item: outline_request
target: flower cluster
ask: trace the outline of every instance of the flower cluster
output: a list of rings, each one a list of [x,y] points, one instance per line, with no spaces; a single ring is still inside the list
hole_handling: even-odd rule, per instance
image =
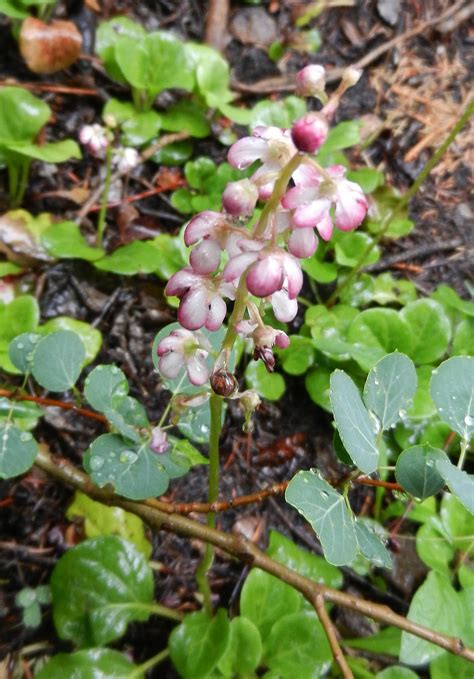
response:
[[[297,313],[297,298],[304,283],[300,260],[312,256],[316,250],[319,238],[329,241],[335,228],[347,232],[360,226],[369,205],[360,187],[346,178],[344,166],[321,167],[314,155],[326,140],[331,122],[343,92],[358,80],[360,73],[353,70],[347,72],[335,93],[329,99],[324,92],[325,72],[321,66],[309,66],[297,75],[297,91],[305,96],[316,96],[324,105],[320,111],[308,113],[294,123],[290,130],[272,126],[255,128],[250,136],[238,140],[229,150],[228,161],[235,168],[246,169],[258,164],[250,177],[227,184],[222,198],[223,212],[204,211],[190,220],[184,232],[185,244],[191,248],[189,265],[172,276],[165,289],[166,294],[179,297],[178,321],[182,327],[160,342],[158,349],[160,371],[167,377],[174,377],[185,367],[192,384],[204,384],[210,375],[206,358],[209,352],[200,329],[218,330],[226,318],[228,301],[234,301],[234,308],[229,320],[229,330],[251,340],[254,347],[254,358],[262,360],[269,371],[274,368],[273,346],[286,347],[289,342],[287,335],[265,324],[262,318],[265,303],[271,304],[275,317],[281,322],[291,322]],[[215,363],[214,374],[227,370],[226,342]]]

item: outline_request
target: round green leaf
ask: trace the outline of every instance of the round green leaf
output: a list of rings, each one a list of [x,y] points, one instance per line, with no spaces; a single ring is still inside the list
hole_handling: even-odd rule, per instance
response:
[[[376,566],[382,568],[392,569],[392,561],[391,556],[380,538],[368,522],[359,518],[355,523],[355,528],[358,545],[362,555]]]
[[[104,434],[95,439],[84,457],[84,467],[96,484],[100,487],[110,484],[114,487],[117,493],[133,500],[140,500],[160,496],[167,490],[169,482],[169,476],[166,470],[164,457],[153,453],[144,443],[139,447],[114,434]]]
[[[37,382],[47,390],[55,392],[64,392],[71,388],[79,377],[86,355],[84,345],[76,333],[66,330],[60,330],[44,337],[37,344],[32,363],[32,373]]]
[[[412,404],[407,408],[407,414],[410,420],[422,420],[431,418],[436,414],[437,410],[430,394],[430,385],[432,373],[432,367],[429,365],[423,365],[416,368],[417,378],[417,389],[414,396]]]
[[[413,341],[412,331],[408,323],[395,311],[391,309],[375,309],[365,310],[357,315],[352,322],[348,331],[348,340],[353,344],[352,355],[363,369],[368,370],[381,358],[386,354],[395,351],[411,355],[411,349]]]
[[[209,617],[204,611],[188,614],[179,626],[174,629],[169,638],[169,648],[172,660],[180,675],[184,679],[203,679],[209,676],[217,665],[226,651],[229,643],[230,633],[230,626],[225,609],[220,609],[214,617]]]
[[[142,25],[135,22],[124,16],[119,16],[105,22],[101,22],[98,28],[96,38],[96,51],[104,63],[107,71],[111,77],[120,82],[124,82],[125,78],[116,61],[115,54],[115,45],[125,37],[132,37],[136,43],[142,42],[146,36],[146,32]]]
[[[259,569],[252,569],[243,586],[240,599],[240,611],[242,616],[250,620],[257,627],[264,643],[273,626],[282,616],[299,610],[301,604],[300,595],[292,587],[273,576]]]
[[[46,335],[61,330],[65,330],[73,332],[80,338],[84,346],[86,354],[84,364],[87,365],[95,359],[100,350],[102,343],[102,335],[100,331],[93,327],[89,323],[65,316],[61,316],[49,320],[38,328],[38,332],[42,335]]]
[[[282,375],[278,373],[269,373],[261,361],[251,361],[248,365],[245,371],[245,380],[248,387],[255,390],[259,395],[268,400],[275,401],[282,397],[286,387],[285,381]]]
[[[10,143],[6,146],[10,151],[29,158],[43,161],[49,163],[58,163],[63,162],[69,159],[78,159],[82,158],[80,149],[77,143],[70,139],[40,145],[32,143]]]
[[[460,322],[456,328],[453,339],[452,353],[455,355],[474,355],[474,318],[468,318]]]
[[[105,255],[105,251],[97,247],[91,247],[81,233],[78,225],[73,222],[65,221],[48,227],[41,235],[41,241],[49,254],[59,258],[77,258],[89,261],[94,261],[99,259]]]
[[[377,467],[379,455],[374,428],[374,423],[364,405],[358,389],[350,377],[341,370],[337,370],[332,373],[330,380],[330,394],[332,407],[337,428],[344,446],[354,463],[366,474],[372,473]]]
[[[308,373],[305,378],[305,386],[312,401],[328,412],[332,412],[330,398],[330,370],[323,366],[319,366]]]
[[[153,597],[153,581],[152,572],[144,556],[133,544],[115,536],[103,536],[85,541],[66,552],[54,568],[51,579],[54,624],[61,639],[70,639],[80,646],[107,644],[123,635],[129,622],[147,620],[151,612]]]
[[[338,234],[338,239],[335,244],[335,253],[337,263],[342,266],[352,267],[356,266],[359,260],[370,244],[374,241],[367,233],[355,231]],[[375,245],[365,261],[366,265],[375,263],[380,257],[380,249]]]
[[[414,672],[408,668],[397,665],[397,666],[388,667],[382,671],[377,673],[375,679],[419,679],[419,676]]]
[[[49,119],[51,111],[48,105],[25,89],[18,87],[2,87],[0,91],[0,109],[2,113],[0,120],[0,147],[6,142],[25,142],[32,141]]]
[[[474,475],[471,475],[454,466],[448,459],[441,459],[436,462],[436,469],[441,475],[454,495],[456,496],[468,511],[474,514]]]
[[[0,303],[0,338],[9,341],[23,333],[30,332],[35,332],[39,321],[39,306],[37,301],[32,295],[23,295],[18,297],[8,304],[4,306]]]
[[[301,471],[290,481],[285,494],[286,501],[298,510],[311,525],[320,539],[327,561],[334,565],[344,565],[351,562],[357,554],[358,546],[353,517],[348,509],[343,496],[339,493],[315,472],[311,471]]]
[[[364,400],[367,407],[378,417],[383,430],[389,429],[406,415],[406,409],[414,396],[417,384],[417,377],[414,363],[406,356],[395,351],[381,359],[370,371],[364,387]]]
[[[37,443],[29,432],[23,432],[10,423],[0,425],[0,478],[9,478],[17,476],[28,470],[32,465],[37,455],[38,451]]]
[[[273,627],[265,644],[264,657],[264,664],[274,671],[280,679],[309,679],[313,677],[324,676],[329,669],[332,661],[332,653],[325,633],[315,614],[311,612],[301,612],[283,616]]]
[[[416,537],[416,549],[419,557],[429,568],[445,575],[448,579],[451,578],[451,571],[450,564],[453,560],[455,556],[455,547],[449,542],[449,538],[442,530],[441,528],[428,521],[422,525],[418,531]]]
[[[127,379],[125,375],[117,366],[111,365],[99,365],[91,371],[85,381],[84,388],[84,394],[87,400],[92,407],[100,412],[103,412],[115,409],[128,393],[129,388]]]
[[[23,333],[15,338],[9,343],[8,354],[10,359],[13,364],[20,372],[25,373],[30,372],[35,350],[38,342],[41,338],[40,334],[30,333]]]
[[[445,422],[465,440],[469,441],[474,433],[474,357],[456,356],[442,363],[433,373],[431,383],[431,395],[437,407],[441,419]]]
[[[299,375],[304,374],[313,363],[315,351],[313,341],[309,338],[298,335],[292,335],[290,338],[290,343],[289,347],[278,352],[281,359],[283,369],[290,375]]]
[[[251,675],[256,669],[260,663],[262,652],[262,642],[258,628],[248,619],[243,617],[235,617],[230,624],[230,638],[227,649],[218,664],[219,670],[226,676],[239,676]]]
[[[451,327],[449,319],[442,305],[434,300],[430,299],[421,299],[410,303],[400,311],[400,315],[408,324],[412,331],[413,341],[411,349],[405,352],[417,363],[422,364],[431,363],[439,359],[446,353],[451,335]]]
[[[76,679],[119,679],[142,679],[143,675],[133,663],[117,651],[103,648],[96,648],[68,654],[64,653],[54,656],[36,675],[36,679],[65,679],[69,677]]]
[[[437,468],[437,464],[438,460],[448,459],[444,451],[434,448],[428,444],[423,445],[416,445],[404,450],[398,458],[396,465],[395,474],[398,483],[410,494],[422,500],[440,491],[444,485],[444,481]]]
[[[177,132],[186,131],[194,137],[203,138],[210,134],[210,127],[205,115],[205,108],[200,107],[196,102],[183,99],[172,106],[162,115],[162,127],[167,130]]]

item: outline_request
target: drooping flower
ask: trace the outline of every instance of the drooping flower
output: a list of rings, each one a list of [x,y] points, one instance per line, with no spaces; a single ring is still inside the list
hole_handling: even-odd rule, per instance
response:
[[[257,202],[259,195],[258,189],[253,182],[247,179],[228,183],[222,195],[222,203],[226,212],[234,216],[248,216],[252,214]]]
[[[359,185],[345,178],[346,169],[342,166],[336,165],[326,169],[328,177],[314,176],[311,185],[309,182],[304,185],[293,187],[286,193],[281,204],[287,209],[293,210],[292,225],[297,228],[305,228],[316,227],[324,240],[329,240],[333,231],[333,224],[329,211],[331,207],[335,207],[335,226],[339,229],[345,231],[353,230],[359,226],[367,213],[368,203]]]
[[[126,173],[132,170],[139,163],[140,155],[136,149],[129,147],[122,147],[115,150],[114,151],[112,162],[115,168],[121,173]]]
[[[86,125],[81,128],[79,132],[79,140],[87,149],[90,154],[98,158],[103,158],[106,150],[110,143],[109,135],[105,127],[98,124],[94,124],[90,125]]]
[[[158,426],[153,428],[151,434],[152,434],[151,439],[149,446],[152,451],[158,454],[162,454],[166,452],[170,448],[170,444],[166,432]]]
[[[181,325],[188,330],[196,330],[204,326],[211,331],[219,329],[225,317],[227,309],[223,296],[233,299],[235,292],[234,286],[222,280],[220,276],[213,277],[196,273],[189,266],[172,275],[165,289],[165,294],[169,296],[177,296],[181,299],[178,311],[178,320]]]
[[[242,138],[232,145],[228,154],[228,162],[234,167],[241,169],[247,168],[259,159],[262,164],[251,177],[252,182],[258,187],[260,199],[265,200],[270,196],[275,182],[281,170],[297,152],[288,130],[284,130],[273,126],[265,127],[261,126],[254,129],[252,136]]]
[[[225,281],[234,281],[247,271],[246,278],[246,284],[250,293],[258,297],[268,297],[286,286],[290,299],[295,299],[302,287],[303,279],[301,268],[296,258],[278,246],[263,247],[259,250],[248,251],[231,258],[224,269],[223,276]],[[253,244],[258,247],[257,243]]]
[[[208,341],[202,333],[194,333],[182,328],[178,328],[162,339],[158,346],[157,351],[159,358],[158,366],[161,373],[166,377],[173,379],[177,377],[182,369],[186,369],[189,380],[194,386],[201,386],[208,380],[210,372],[206,360],[211,347]]]
[[[184,232],[184,239],[187,246],[195,245],[190,256],[190,263],[194,272],[204,275],[214,273],[219,266],[221,258],[221,253],[225,248],[231,256],[241,253],[239,241],[249,239],[249,233],[243,229],[239,229],[230,225],[225,215],[221,213],[212,211],[203,211],[191,219]]]

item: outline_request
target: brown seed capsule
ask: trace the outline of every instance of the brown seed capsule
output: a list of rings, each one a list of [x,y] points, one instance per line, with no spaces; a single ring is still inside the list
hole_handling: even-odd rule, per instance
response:
[[[210,380],[211,386],[214,392],[219,395],[225,397],[230,397],[238,390],[238,382],[233,374],[225,370],[219,370],[212,374]]]
[[[267,346],[263,346],[259,347],[255,347],[253,354],[253,359],[257,361],[260,359],[264,363],[266,370],[270,373],[274,371],[275,363],[275,358],[271,348]]]

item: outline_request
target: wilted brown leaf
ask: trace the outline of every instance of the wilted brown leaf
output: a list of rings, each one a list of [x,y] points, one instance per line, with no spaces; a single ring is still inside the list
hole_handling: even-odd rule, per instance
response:
[[[22,24],[19,41],[20,51],[29,69],[35,73],[52,73],[66,68],[76,61],[79,56],[82,44],[82,37],[76,26],[70,21],[54,20],[47,24],[40,20],[29,16]]]

